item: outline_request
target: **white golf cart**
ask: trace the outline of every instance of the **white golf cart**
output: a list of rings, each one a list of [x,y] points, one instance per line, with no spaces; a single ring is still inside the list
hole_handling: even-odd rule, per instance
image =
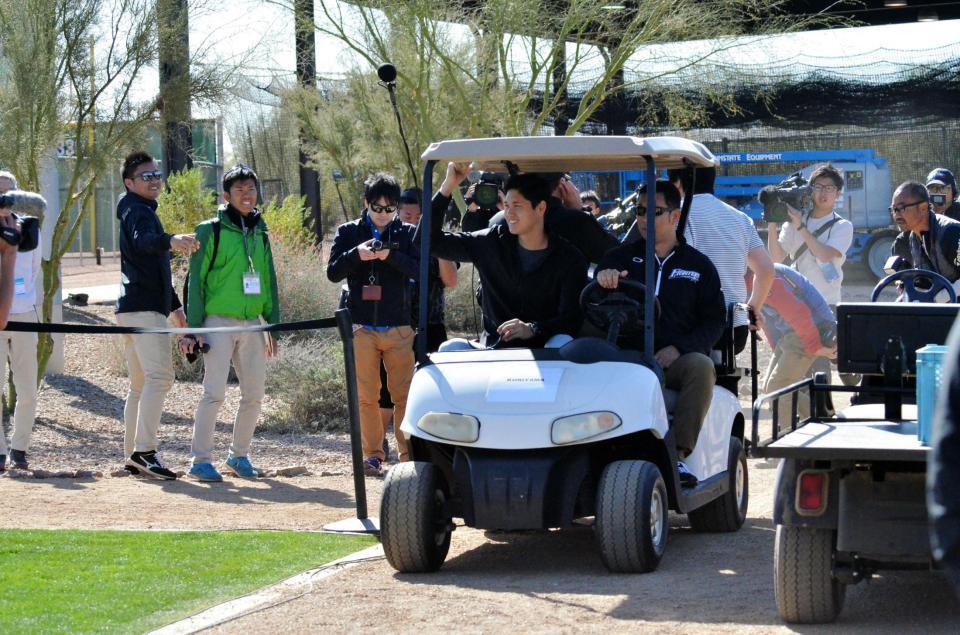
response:
[[[401,572],[435,571],[444,563],[456,517],[472,528],[522,530],[571,527],[576,519],[595,517],[594,526],[603,562],[613,572],[644,572],[656,569],[667,545],[668,509],[687,514],[694,529],[701,531],[734,531],[742,527],[749,493],[743,441],[744,421],[737,398],[724,388],[713,387],[712,403],[692,454],[684,460],[699,482],[693,487],[681,487],[670,417],[677,395],[662,388],[662,373],[652,356],[620,349],[613,343],[621,330],[642,329],[647,351],[653,350],[653,321],[642,318],[655,312],[656,298],[643,290],[654,288],[653,241],[647,242],[646,284],[631,284],[611,293],[589,284],[581,298],[587,319],[608,332],[608,338],[580,337],[560,348],[483,350],[426,354],[420,349],[401,430],[410,440],[413,461],[395,465],[386,476],[380,511],[381,538],[388,563]],[[429,227],[432,172],[436,163],[473,162],[480,170],[534,172],[646,169],[647,183],[653,184],[659,169],[717,165],[717,160],[703,145],[683,138],[581,137],[537,137],[458,140],[434,143],[423,153],[425,189],[421,227]],[[430,232],[422,232],[421,281],[425,281]],[[426,291],[421,286],[420,324],[426,324]],[[654,208],[654,187],[648,187],[650,208]],[[653,235],[653,214],[647,216],[649,235]]]

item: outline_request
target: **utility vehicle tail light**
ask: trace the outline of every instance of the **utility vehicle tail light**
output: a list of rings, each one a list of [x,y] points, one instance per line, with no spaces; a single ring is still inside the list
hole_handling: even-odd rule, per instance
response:
[[[798,514],[806,516],[814,516],[822,514],[826,510],[828,494],[828,476],[826,472],[820,471],[802,471],[798,478],[796,492],[796,510]]]

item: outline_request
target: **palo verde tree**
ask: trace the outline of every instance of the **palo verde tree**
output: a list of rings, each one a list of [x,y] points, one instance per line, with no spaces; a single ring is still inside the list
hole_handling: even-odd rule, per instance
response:
[[[22,188],[38,190],[42,164],[53,157],[56,145],[72,148],[71,157],[65,161],[65,179],[61,181],[64,194],[53,225],[50,258],[43,261],[42,321],[52,320],[53,300],[59,289],[58,273],[62,257],[70,248],[87,216],[98,176],[120,169],[118,158],[141,142],[148,126],[156,124],[158,103],[156,87],[145,84],[141,78],[156,65],[159,30],[155,0],[0,0],[0,162],[18,175]],[[198,64],[195,58],[189,88],[194,102],[216,99],[232,79],[232,65]],[[38,355],[41,376],[53,348],[50,337],[41,337]],[[208,49],[196,54],[200,59],[209,54]],[[71,210],[79,212],[71,219]]]

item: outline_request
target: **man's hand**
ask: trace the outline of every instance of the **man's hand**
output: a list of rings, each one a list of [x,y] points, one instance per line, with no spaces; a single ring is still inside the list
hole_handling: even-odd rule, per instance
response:
[[[529,324],[518,319],[512,319],[503,323],[498,327],[497,331],[502,341],[508,342],[514,340],[524,340],[533,338],[533,330]]]
[[[357,246],[358,253],[360,257],[361,261],[368,261],[376,259],[380,259],[379,252],[374,252],[372,249],[374,239],[370,239]]]
[[[171,237],[170,242],[170,248],[175,251],[188,255],[193,253],[199,249],[200,244],[193,234],[179,234]]]
[[[748,322],[749,330],[753,331],[757,331],[762,329],[765,323],[765,320],[760,309],[763,307],[755,307],[749,302],[747,303],[748,310],[748,314],[754,318]]]
[[[795,228],[793,229],[799,230],[803,221],[802,217],[800,212],[788,204],[785,203],[788,213],[790,220],[789,219],[790,224]]]
[[[554,194],[561,200],[565,208],[579,210],[582,205],[579,191],[572,181],[564,177],[560,181]]]
[[[448,197],[452,196],[454,189],[458,187],[463,180],[467,178],[471,168],[471,164],[449,162],[447,168],[445,178],[440,187],[440,191],[444,196]]]
[[[375,252],[376,257],[382,261],[384,261],[389,257],[390,253],[390,249],[383,248]]]
[[[19,224],[16,218],[5,208],[0,211],[0,228],[6,228],[19,229]],[[0,254],[6,259],[15,259],[18,247],[9,243],[5,240],[0,239]]]
[[[204,343],[204,338],[200,335],[186,335],[179,337],[178,343],[180,351],[185,354],[190,354],[199,353]]]
[[[265,352],[267,357],[272,358],[277,356],[279,348],[279,343],[272,334],[268,333],[267,332],[265,340]]]
[[[656,352],[655,358],[662,368],[668,368],[680,357],[680,353],[676,347],[671,344]]]
[[[177,309],[170,314],[170,318],[174,325],[178,328],[186,328],[187,324],[186,317],[182,307]]]
[[[627,270],[619,271],[612,269],[606,269],[597,273],[595,278],[597,282],[602,288],[609,289],[617,289],[620,278],[626,278],[628,274]]]
[[[835,361],[837,357],[837,346],[835,345],[833,346],[823,346],[814,354],[818,357],[824,357],[832,361]]]

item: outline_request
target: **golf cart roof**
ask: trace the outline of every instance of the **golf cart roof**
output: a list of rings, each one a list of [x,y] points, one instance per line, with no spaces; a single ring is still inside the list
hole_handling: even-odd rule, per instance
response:
[[[719,166],[719,160],[702,143],[679,137],[581,136],[532,136],[528,137],[505,137],[450,140],[432,143],[421,156],[424,161],[453,162],[473,162],[478,170],[506,172],[508,165],[514,165],[520,172],[553,172],[609,170],[635,170],[645,166],[645,157],[652,157],[660,170],[692,165],[702,167]]]

